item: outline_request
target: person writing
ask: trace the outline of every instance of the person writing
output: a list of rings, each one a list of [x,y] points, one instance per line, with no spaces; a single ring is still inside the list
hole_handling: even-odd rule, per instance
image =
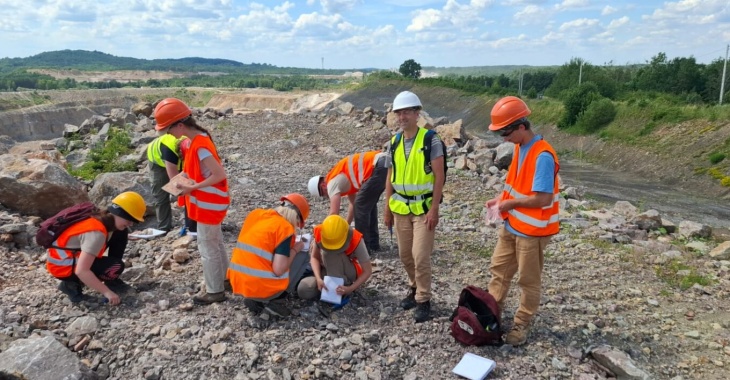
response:
[[[422,105],[416,94],[405,90],[396,96],[393,103],[393,111],[397,116],[397,124],[403,129],[401,141],[396,144],[396,137],[392,138],[385,150],[394,152],[388,170],[388,180],[386,184],[386,197],[388,203],[384,210],[384,219],[386,227],[391,228],[395,226],[400,257],[408,276],[410,289],[406,297],[399,304],[405,310],[414,309],[414,321],[419,323],[430,319],[431,309],[431,281],[432,277],[431,262],[436,227],[439,221],[439,210],[445,178],[444,163],[444,152],[440,138],[436,134],[431,140],[430,157],[426,157],[424,146],[427,130],[416,125]],[[395,149],[390,148],[395,144]]]
[[[372,265],[362,234],[354,228],[350,227],[349,223],[339,215],[330,215],[319,225],[314,227],[313,234],[315,244],[311,245],[310,263],[314,276],[307,277],[301,280],[297,289],[298,296],[303,299],[316,299],[323,289],[327,290],[324,284],[323,275],[342,278],[345,284],[334,289],[337,295],[347,296],[362,286],[370,277],[372,273]]]
[[[291,283],[296,281],[301,268],[292,268],[296,256],[304,247],[304,241],[296,241],[296,230],[302,228],[310,212],[309,204],[301,194],[291,193],[280,198],[281,205],[273,209],[256,209],[250,212],[244,221],[232,254],[227,275],[234,293],[244,296],[244,304],[252,313],[258,313],[264,310],[279,317],[285,317],[291,314],[283,299]]]
[[[505,141],[514,143],[515,147],[502,194],[486,202],[486,207],[497,207],[504,222],[498,233],[498,240],[491,259],[491,278],[487,289],[495,298],[501,310],[508,293],[514,274],[519,273],[518,284],[521,290],[520,305],[514,316],[513,328],[505,335],[505,343],[515,346],[526,343],[530,324],[539,307],[541,295],[541,278],[544,262],[544,251],[552,236],[559,232],[558,172],[559,164],[556,152],[541,136],[534,133],[527,117],[532,113],[523,100],[509,95],[499,100],[492,108],[490,130],[500,135]]]
[[[325,176],[313,176],[308,183],[308,190],[312,195],[329,198],[330,204],[330,215],[339,215],[342,197],[348,197],[349,203],[346,219],[348,223],[355,221],[355,228],[362,233],[368,251],[372,253],[380,250],[378,226],[378,216],[377,203],[385,188],[387,173],[387,153],[378,151],[370,151],[351,155],[340,160]]]
[[[123,192],[113,199],[110,206],[85,220],[79,221],[62,232],[47,251],[46,268],[50,274],[61,281],[57,288],[68,296],[72,303],[81,302],[84,298],[83,289],[84,285],[95,290],[103,295],[111,305],[118,305],[121,299],[117,293],[129,288],[118,278],[125,269],[122,259],[128,240],[128,228],[135,223],[144,221],[146,205],[142,196],[135,192]],[[104,255],[108,248],[108,255]]]
[[[180,143],[187,137],[177,138],[170,134],[163,134],[152,141],[147,147],[147,153],[149,174],[152,187],[152,192],[158,224],[158,229],[162,230],[166,232],[172,230],[173,222],[170,198],[170,194],[162,189],[172,178],[179,174],[182,167],[182,159],[179,148]],[[166,129],[158,124],[154,128],[159,131],[163,131]]]
[[[221,225],[226,215],[230,202],[227,177],[210,133],[196,122],[189,107],[179,99],[169,98],[159,101],[154,113],[158,128],[178,138],[186,136],[191,139],[190,147],[184,158],[183,171],[188,178],[192,180],[192,184],[177,184],[185,200],[185,205],[189,218],[197,222],[197,239],[202,263],[205,282],[205,294],[193,296],[193,303],[203,305],[225,301],[225,281],[228,259],[224,246]]]

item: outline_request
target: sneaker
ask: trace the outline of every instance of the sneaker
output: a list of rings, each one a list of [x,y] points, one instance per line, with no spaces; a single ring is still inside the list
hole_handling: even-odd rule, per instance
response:
[[[404,310],[408,310],[413,308],[417,306],[417,303],[415,299],[416,289],[417,288],[410,288],[408,295],[403,299],[401,300],[400,305]]]
[[[207,293],[203,296],[197,295],[193,297],[193,303],[199,305],[207,305],[218,302],[222,302],[226,300],[226,296],[225,296],[224,292],[220,292],[216,293]]]
[[[505,343],[514,346],[519,346],[525,344],[527,340],[527,336],[530,328],[526,325],[514,325],[507,335],[505,337]]]
[[[271,314],[280,317],[287,317],[292,314],[288,307],[283,302],[275,301],[271,301],[265,304],[264,309]]]
[[[261,302],[246,298],[243,302],[245,307],[250,311],[255,314],[261,313],[264,309],[264,304]]]
[[[129,285],[122,280],[118,278],[114,280],[105,281],[104,283],[113,292],[118,294],[122,294],[127,292],[134,289],[133,288],[133,287]]]
[[[230,282],[230,280],[226,279],[224,282],[224,291],[231,292],[233,292],[232,286]]]
[[[417,303],[416,309],[414,313],[414,318],[416,323],[425,322],[431,318],[431,309],[430,300],[422,303]]]
[[[66,280],[62,280],[57,289],[67,295],[72,303],[80,303],[83,299],[82,285],[78,282]]]

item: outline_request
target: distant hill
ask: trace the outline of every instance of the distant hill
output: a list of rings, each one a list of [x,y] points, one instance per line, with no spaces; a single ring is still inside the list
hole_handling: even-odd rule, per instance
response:
[[[491,76],[508,75],[517,72],[521,70],[525,72],[534,72],[540,70],[547,71],[556,70],[561,66],[540,66],[518,65],[503,65],[499,66],[480,66],[458,67],[440,67],[426,66],[422,67],[422,71],[429,73],[434,73],[440,76],[454,75],[457,76]]]
[[[189,57],[177,59],[154,59],[150,60],[127,57],[120,57],[97,51],[75,50],[62,50],[58,51],[44,52],[27,58],[0,58],[0,72],[5,72],[21,69],[41,68],[50,69],[71,69],[101,71],[124,70],[145,70],[191,72],[220,72],[250,74],[328,74],[335,75],[344,73],[344,70],[329,70],[281,67],[263,63],[264,64],[254,63],[248,64],[226,59],[215,59],[195,57]]]

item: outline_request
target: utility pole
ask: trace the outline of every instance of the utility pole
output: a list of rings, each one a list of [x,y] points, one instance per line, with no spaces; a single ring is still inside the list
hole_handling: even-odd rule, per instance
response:
[[[523,85],[523,74],[522,69],[520,69],[519,76],[519,83],[518,94],[521,98],[522,95]]]
[[[324,70],[324,57],[321,57],[321,62],[322,70]]]
[[[582,68],[584,64],[585,61],[581,60],[581,63],[579,67],[579,77],[578,84],[580,87],[580,85],[582,81]]]
[[[728,44],[726,48],[726,55],[724,63],[723,70],[721,85],[719,99],[719,105],[722,105],[723,101],[724,90],[724,86],[725,82],[727,65],[728,57],[728,52],[730,52],[730,44]]]

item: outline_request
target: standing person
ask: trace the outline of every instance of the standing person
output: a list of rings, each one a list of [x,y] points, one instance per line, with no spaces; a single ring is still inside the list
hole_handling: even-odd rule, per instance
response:
[[[250,212],[245,219],[232,255],[228,271],[228,275],[234,294],[239,294],[245,297],[244,304],[251,312],[258,313],[265,310],[274,315],[285,317],[291,314],[282,298],[291,284],[296,281],[301,268],[293,268],[292,264],[304,246],[304,241],[296,241],[296,230],[303,228],[310,211],[309,204],[303,196],[297,193],[291,193],[280,198],[282,204],[274,209],[256,209]]]
[[[197,223],[189,217],[188,210],[185,206],[185,196],[178,196],[178,206],[182,208],[183,213],[184,217],[184,225],[181,229],[180,236],[189,235],[197,238]],[[186,137],[185,137],[179,142],[180,159],[184,162],[186,155],[190,148],[191,142],[192,140]]]
[[[142,196],[135,192],[124,192],[115,197],[109,207],[85,220],[79,221],[61,233],[47,252],[46,266],[49,273],[61,281],[57,289],[67,295],[72,303],[77,303],[83,300],[83,286],[85,285],[101,293],[108,301],[110,305],[117,305],[121,302],[118,294],[130,287],[118,278],[124,270],[123,256],[128,240],[128,228],[138,222],[143,222],[146,205]],[[108,255],[104,255],[108,247]]]
[[[364,242],[363,234],[351,227],[349,223],[339,215],[330,215],[323,221],[321,225],[315,226],[313,231],[314,243],[311,247],[310,263],[314,276],[307,277],[301,280],[297,289],[298,296],[303,299],[316,299],[324,287],[323,274],[344,279],[344,285],[340,286],[335,290],[338,295],[347,296],[364,284],[372,274],[372,267],[369,254]]]
[[[418,127],[417,122],[422,105],[419,98],[413,92],[405,91],[397,95],[393,104],[393,110],[397,116],[397,123],[403,129],[401,141],[396,143],[396,137],[392,138],[386,150],[394,152],[388,172],[389,181],[386,182],[386,198],[389,202],[384,211],[385,224],[389,228],[395,225],[400,258],[409,277],[410,290],[400,304],[403,309],[408,310],[415,307],[414,318],[417,324],[430,319],[431,309],[431,257],[434,243],[435,229],[439,221],[439,209],[445,177],[444,166],[444,152],[440,138],[436,134],[431,141],[430,157],[425,157],[424,148],[426,129]],[[395,143],[395,151],[389,147]],[[426,165],[430,160],[431,166]]]
[[[190,218],[197,222],[198,234],[197,238],[204,274],[206,294],[193,297],[193,303],[203,305],[225,301],[224,285],[228,260],[223,243],[221,224],[226,215],[230,202],[227,177],[216,149],[209,132],[197,124],[189,107],[179,99],[169,98],[160,101],[155,110],[155,118],[159,128],[176,137],[188,136],[192,141],[184,160],[183,171],[194,183],[190,185],[178,184],[185,199],[186,210]]]
[[[154,198],[154,203],[158,224],[158,229],[163,230],[167,232],[172,230],[173,222],[170,198],[170,194],[161,188],[179,173],[182,167],[182,156],[180,153],[179,146],[181,142],[185,137],[179,139],[170,134],[163,134],[152,141],[147,147],[147,153],[149,173],[152,186],[152,194]],[[158,131],[166,129],[158,124],[154,127]]]
[[[549,143],[530,129],[531,125],[527,117],[532,112],[522,100],[512,95],[499,100],[492,109],[489,129],[499,134],[503,139],[516,145],[502,194],[486,202],[486,207],[497,206],[505,223],[498,232],[498,241],[491,259],[491,278],[487,290],[496,298],[501,310],[508,293],[511,281],[515,273],[519,273],[518,284],[521,290],[520,305],[515,315],[512,329],[506,334],[505,343],[519,346],[526,342],[530,324],[539,307],[541,295],[541,277],[544,261],[544,250],[551,236],[559,232],[559,211],[557,174],[559,169],[558,157]]]
[[[354,216],[355,228],[363,234],[367,249],[371,252],[380,251],[377,213],[377,203],[385,188],[387,172],[386,164],[387,158],[387,153],[378,151],[368,151],[368,152],[353,154],[342,159],[330,170],[326,176],[313,176],[308,183],[308,190],[314,196],[328,197],[330,202],[330,215],[338,215],[340,211],[341,200],[343,196],[347,196],[349,201],[348,211],[346,219],[348,224],[352,222]]]

